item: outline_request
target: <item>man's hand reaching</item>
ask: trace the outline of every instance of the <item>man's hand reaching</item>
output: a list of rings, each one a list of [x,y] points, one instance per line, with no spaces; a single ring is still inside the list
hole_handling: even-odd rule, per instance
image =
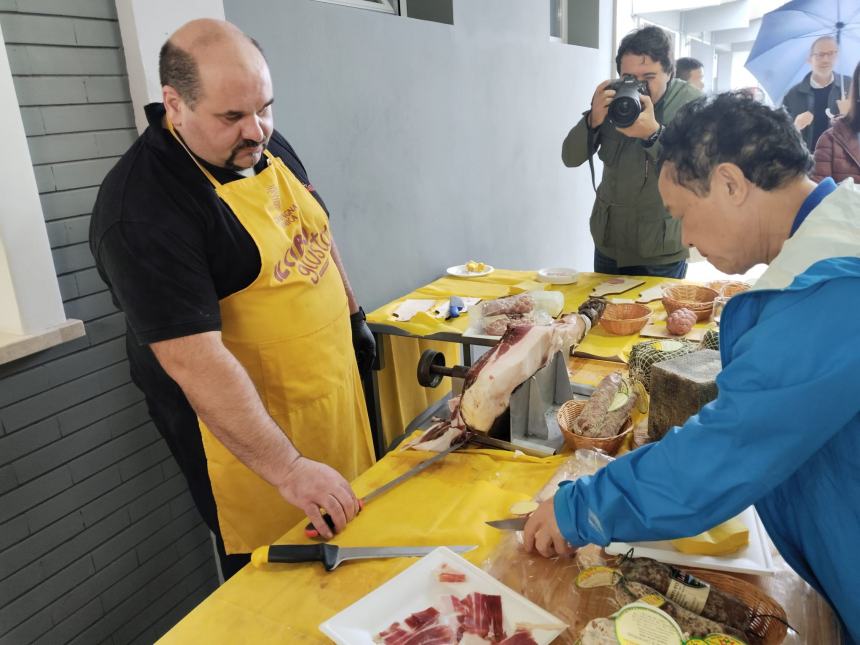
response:
[[[561,533],[555,518],[554,507],[554,498],[543,502],[529,518],[524,529],[524,549],[529,552],[536,550],[545,557],[553,557],[557,555],[569,555],[575,552],[575,548],[570,545]]]

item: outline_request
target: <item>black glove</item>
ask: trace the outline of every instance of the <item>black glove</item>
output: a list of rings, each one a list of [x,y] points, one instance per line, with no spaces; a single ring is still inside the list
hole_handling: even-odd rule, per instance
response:
[[[362,377],[366,376],[370,371],[372,365],[376,354],[376,343],[373,335],[366,322],[366,316],[361,306],[356,313],[350,315],[350,319],[352,334],[352,341],[359,371]]]

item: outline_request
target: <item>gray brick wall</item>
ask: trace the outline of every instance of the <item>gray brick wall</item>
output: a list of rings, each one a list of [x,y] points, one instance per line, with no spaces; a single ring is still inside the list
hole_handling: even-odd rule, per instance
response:
[[[102,177],[136,138],[119,32],[113,0],[0,0],[0,17],[67,317],[85,320],[87,336],[0,367],[0,644],[45,643],[146,643],[154,641],[215,588],[217,581],[208,532],[200,520],[182,476],[150,419],[140,391],[131,383],[124,345],[125,324],[95,270],[87,242],[90,213]]]

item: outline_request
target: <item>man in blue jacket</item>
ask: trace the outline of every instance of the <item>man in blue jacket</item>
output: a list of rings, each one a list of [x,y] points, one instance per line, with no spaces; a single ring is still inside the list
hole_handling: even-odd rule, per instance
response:
[[[838,187],[829,178],[817,185],[806,176],[812,161],[788,115],[732,92],[684,105],[662,136],[660,191],[666,207],[682,224],[684,243],[696,247],[721,271],[740,274],[759,262],[770,264],[753,289],[731,299],[722,314],[720,346],[723,369],[717,379],[719,397],[659,441],[620,457],[594,475],[566,483],[532,515],[525,529],[525,547],[547,556],[568,553],[576,546],[624,541],[661,540],[698,534],[732,517],[753,503],[774,543],[790,566],[829,601],[844,623],[846,643],[860,642],[860,595],[855,591],[860,574],[860,275],[860,192],[849,179]]]

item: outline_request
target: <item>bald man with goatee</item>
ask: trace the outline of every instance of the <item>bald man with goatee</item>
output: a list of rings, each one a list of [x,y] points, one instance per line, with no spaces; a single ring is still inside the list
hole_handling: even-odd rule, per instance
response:
[[[292,146],[273,126],[274,93],[269,68],[259,44],[228,22],[205,19],[186,23],[165,42],[158,59],[163,101],[145,106],[149,126],[103,180],[91,220],[90,243],[97,268],[127,320],[127,347],[133,381],[144,392],[151,417],[180,465],[200,513],[215,535],[225,579],[244,565],[252,549],[269,544],[306,516],[326,539],[342,529],[359,511],[359,503],[348,482],[372,464],[374,456],[360,378],[375,356],[375,345],[338,253],[327,210]]]

